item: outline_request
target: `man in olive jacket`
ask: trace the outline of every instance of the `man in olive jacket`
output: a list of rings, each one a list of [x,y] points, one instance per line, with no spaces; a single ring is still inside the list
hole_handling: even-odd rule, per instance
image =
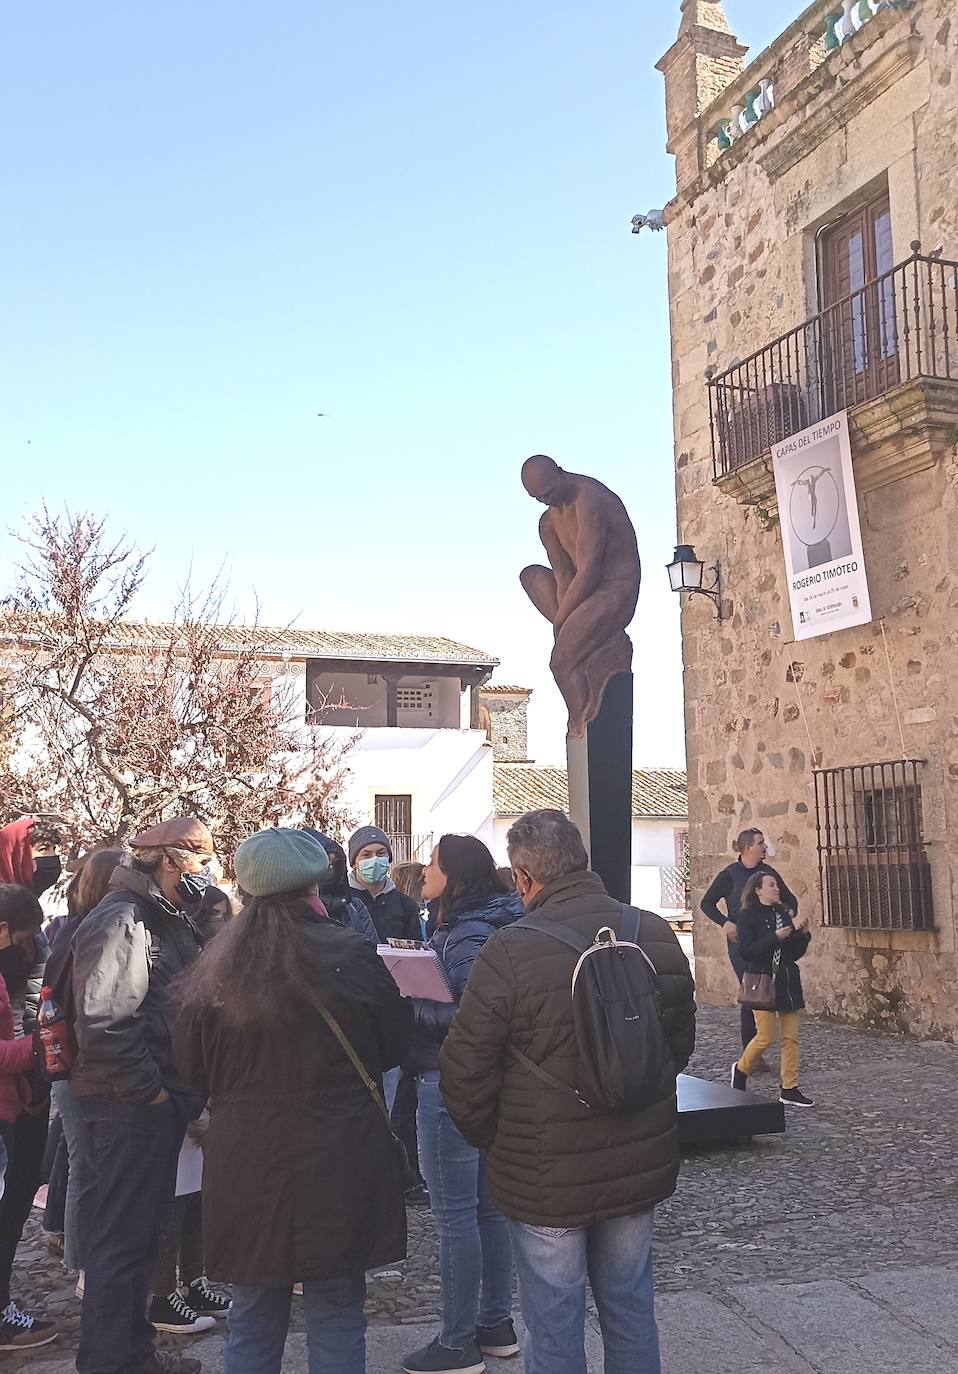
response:
[[[490,939],[478,956],[440,1059],[442,1092],[450,1115],[468,1142],[485,1151],[493,1198],[510,1222],[529,1341],[525,1354],[527,1374],[587,1374],[584,1343],[586,1280],[590,1280],[600,1317],[608,1367],[636,1374],[660,1374],[654,1311],[651,1253],[654,1206],[674,1193],[679,1166],[676,1094],[635,1113],[598,1114],[535,1075],[512,1054],[513,1047],[572,1089],[576,1085],[578,1062],[571,989],[576,957],[574,950],[519,920]],[[607,895],[600,878],[591,871],[579,831],[560,811],[537,811],[519,819],[506,840],[517,888],[528,911],[590,939],[605,925],[619,932],[623,907]],[[695,1046],[694,986],[688,963],[667,922],[643,912],[639,942],[657,970],[664,1028],[678,1074],[686,1065]]]

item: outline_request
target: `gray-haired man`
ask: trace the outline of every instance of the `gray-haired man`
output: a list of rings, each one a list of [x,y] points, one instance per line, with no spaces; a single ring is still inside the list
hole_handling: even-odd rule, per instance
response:
[[[512,1053],[513,1047],[572,1089],[576,1084],[578,1063],[571,991],[576,952],[519,921],[489,939],[478,957],[440,1058],[442,1090],[447,1108],[466,1140],[485,1151],[494,1200],[510,1222],[519,1278],[522,1309],[528,1332],[526,1374],[586,1374],[585,1339],[586,1280],[590,1281],[599,1312],[608,1370],[660,1374],[654,1307],[651,1250],[654,1205],[672,1195],[679,1170],[675,1093],[639,1112],[599,1115],[534,1075]],[[528,913],[568,927],[571,934],[592,939],[602,926],[620,930],[623,908],[606,893],[600,878],[591,871],[579,831],[560,811],[531,812],[510,829],[507,844],[516,884]],[[694,989],[688,963],[666,921],[643,912],[639,942],[657,970],[664,1029],[678,1071],[685,1067],[694,1046]]]

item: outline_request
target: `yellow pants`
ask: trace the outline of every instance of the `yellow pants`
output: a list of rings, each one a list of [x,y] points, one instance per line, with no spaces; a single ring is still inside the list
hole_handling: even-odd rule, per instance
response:
[[[781,1084],[783,1089],[792,1089],[798,1087],[800,1060],[799,1035],[800,1011],[780,1013],[756,1010],[754,1014],[756,1025],[756,1034],[745,1050],[737,1068],[747,1076],[752,1072],[762,1054],[776,1042],[779,1024],[781,1031]]]

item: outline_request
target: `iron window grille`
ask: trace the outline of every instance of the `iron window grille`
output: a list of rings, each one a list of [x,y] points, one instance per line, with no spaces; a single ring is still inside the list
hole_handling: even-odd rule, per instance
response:
[[[883,930],[930,930],[934,928],[931,874],[923,837],[920,760],[902,760],[815,771],[819,856],[826,924],[834,927]]]

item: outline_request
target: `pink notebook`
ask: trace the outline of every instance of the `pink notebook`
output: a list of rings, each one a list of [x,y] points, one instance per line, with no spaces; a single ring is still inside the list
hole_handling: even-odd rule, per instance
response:
[[[427,947],[400,947],[390,944],[377,946],[377,950],[390,972],[400,991],[404,996],[421,998],[448,1004],[455,1000],[449,987],[443,966],[435,952]]]

